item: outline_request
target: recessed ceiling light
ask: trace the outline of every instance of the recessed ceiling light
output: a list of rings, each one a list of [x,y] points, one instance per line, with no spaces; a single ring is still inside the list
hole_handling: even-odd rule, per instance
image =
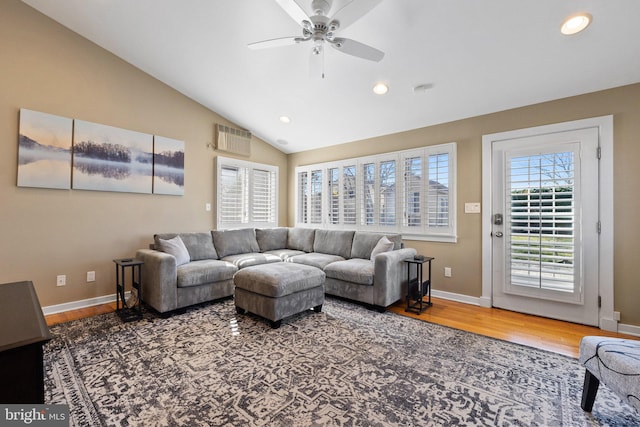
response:
[[[282,123],[289,124],[291,121],[290,117],[283,115],[282,117],[281,115],[279,119]]]
[[[276,142],[277,144],[281,145],[285,146],[283,145],[288,145],[288,141],[281,139],[277,139]]]
[[[375,94],[382,95],[387,93],[389,89],[388,85],[387,85],[384,83],[378,83],[373,87],[373,91]]]
[[[570,16],[564,20],[561,29],[561,33],[565,35],[572,35],[582,31],[589,25],[592,20],[592,16],[587,13],[579,13]]]

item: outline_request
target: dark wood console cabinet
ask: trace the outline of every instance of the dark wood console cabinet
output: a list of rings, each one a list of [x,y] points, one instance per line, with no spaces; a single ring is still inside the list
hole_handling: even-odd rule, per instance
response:
[[[31,281],[0,284],[0,404],[44,404],[43,344],[52,339],[34,288]]]

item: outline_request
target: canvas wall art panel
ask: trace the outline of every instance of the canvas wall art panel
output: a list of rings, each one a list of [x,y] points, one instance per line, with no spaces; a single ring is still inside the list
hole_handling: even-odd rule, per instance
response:
[[[178,195],[184,195],[184,141],[177,140],[156,135],[154,138],[154,167],[153,190],[153,194]]]
[[[17,185],[21,187],[34,187],[58,189],[71,189],[72,131],[72,119],[26,109],[20,109],[19,123],[18,162]]]
[[[73,136],[73,164],[72,189],[127,192],[152,194],[153,135],[79,120],[75,120]]]

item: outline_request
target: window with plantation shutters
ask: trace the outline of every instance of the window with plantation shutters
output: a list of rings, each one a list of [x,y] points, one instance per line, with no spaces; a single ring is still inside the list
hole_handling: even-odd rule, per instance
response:
[[[234,166],[223,166],[220,168],[219,181],[219,222],[225,224],[236,224],[247,223],[246,219],[248,210],[248,176],[245,169]]]
[[[335,162],[305,166],[296,168],[296,225],[376,231],[399,232],[408,238],[449,242],[456,242],[455,191],[455,173],[456,147],[454,143],[433,146]]]
[[[297,198],[297,223],[302,224],[308,224],[308,199],[309,195],[308,188],[308,171],[304,171],[297,173],[297,184],[296,189],[298,197]]]
[[[407,151],[402,154],[403,174],[403,192],[402,196],[403,210],[403,220],[402,229],[405,234],[411,234],[416,233],[429,236],[434,240],[451,241],[455,236],[455,210],[451,208],[455,203],[453,182],[455,178],[455,157],[456,147],[454,143],[428,147],[418,150]]]
[[[276,175],[275,171],[256,168],[251,170],[253,185],[250,186],[251,190],[251,203],[250,216],[254,224],[270,224],[277,223],[277,218],[275,218],[275,207],[277,202],[276,193]],[[260,226],[265,227],[266,225]]]
[[[216,190],[217,212],[217,229],[223,229],[249,227],[255,227],[264,228],[277,226],[278,186],[278,167],[222,157],[218,156],[216,160],[217,180]]]
[[[343,224],[352,226],[357,224],[357,200],[356,195],[357,191],[356,184],[356,165],[349,165],[342,168],[342,189],[341,194],[342,200]]]
[[[416,229],[423,226],[422,214],[423,186],[423,157],[415,155],[406,157],[403,162],[404,166],[404,184],[403,201],[404,205],[403,220],[403,226],[412,229]]]
[[[309,205],[310,211],[309,220],[310,224],[314,224],[318,225],[323,223],[322,206],[323,202],[322,197],[323,190],[322,192],[323,183],[322,179],[323,175],[322,170],[315,170],[311,172],[310,189],[310,198]]]
[[[329,217],[328,219],[331,224],[339,224],[340,220],[340,197],[339,174],[339,168],[329,168],[328,171],[328,199],[329,211],[328,213]]]
[[[428,227],[432,229],[437,228],[449,228],[449,153],[436,153],[428,156],[428,174],[429,180],[428,185],[427,206],[427,217]]]
[[[362,192],[363,196],[362,213],[362,224],[369,226],[376,225],[376,214],[375,210],[376,206],[376,188],[376,176],[375,172],[376,168],[376,163],[365,163],[363,166],[363,181]]]
[[[380,162],[379,172],[380,171],[378,180],[379,184],[379,224],[383,227],[390,227],[395,226],[396,222],[396,160],[387,160]]]

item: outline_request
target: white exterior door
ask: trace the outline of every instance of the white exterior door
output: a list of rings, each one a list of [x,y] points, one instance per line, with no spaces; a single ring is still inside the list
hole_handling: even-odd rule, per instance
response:
[[[599,325],[599,274],[598,267],[599,245],[599,207],[598,127],[558,132],[497,141],[492,144],[492,204],[491,208],[492,286],[492,298],[494,306],[511,310],[590,325]]]

